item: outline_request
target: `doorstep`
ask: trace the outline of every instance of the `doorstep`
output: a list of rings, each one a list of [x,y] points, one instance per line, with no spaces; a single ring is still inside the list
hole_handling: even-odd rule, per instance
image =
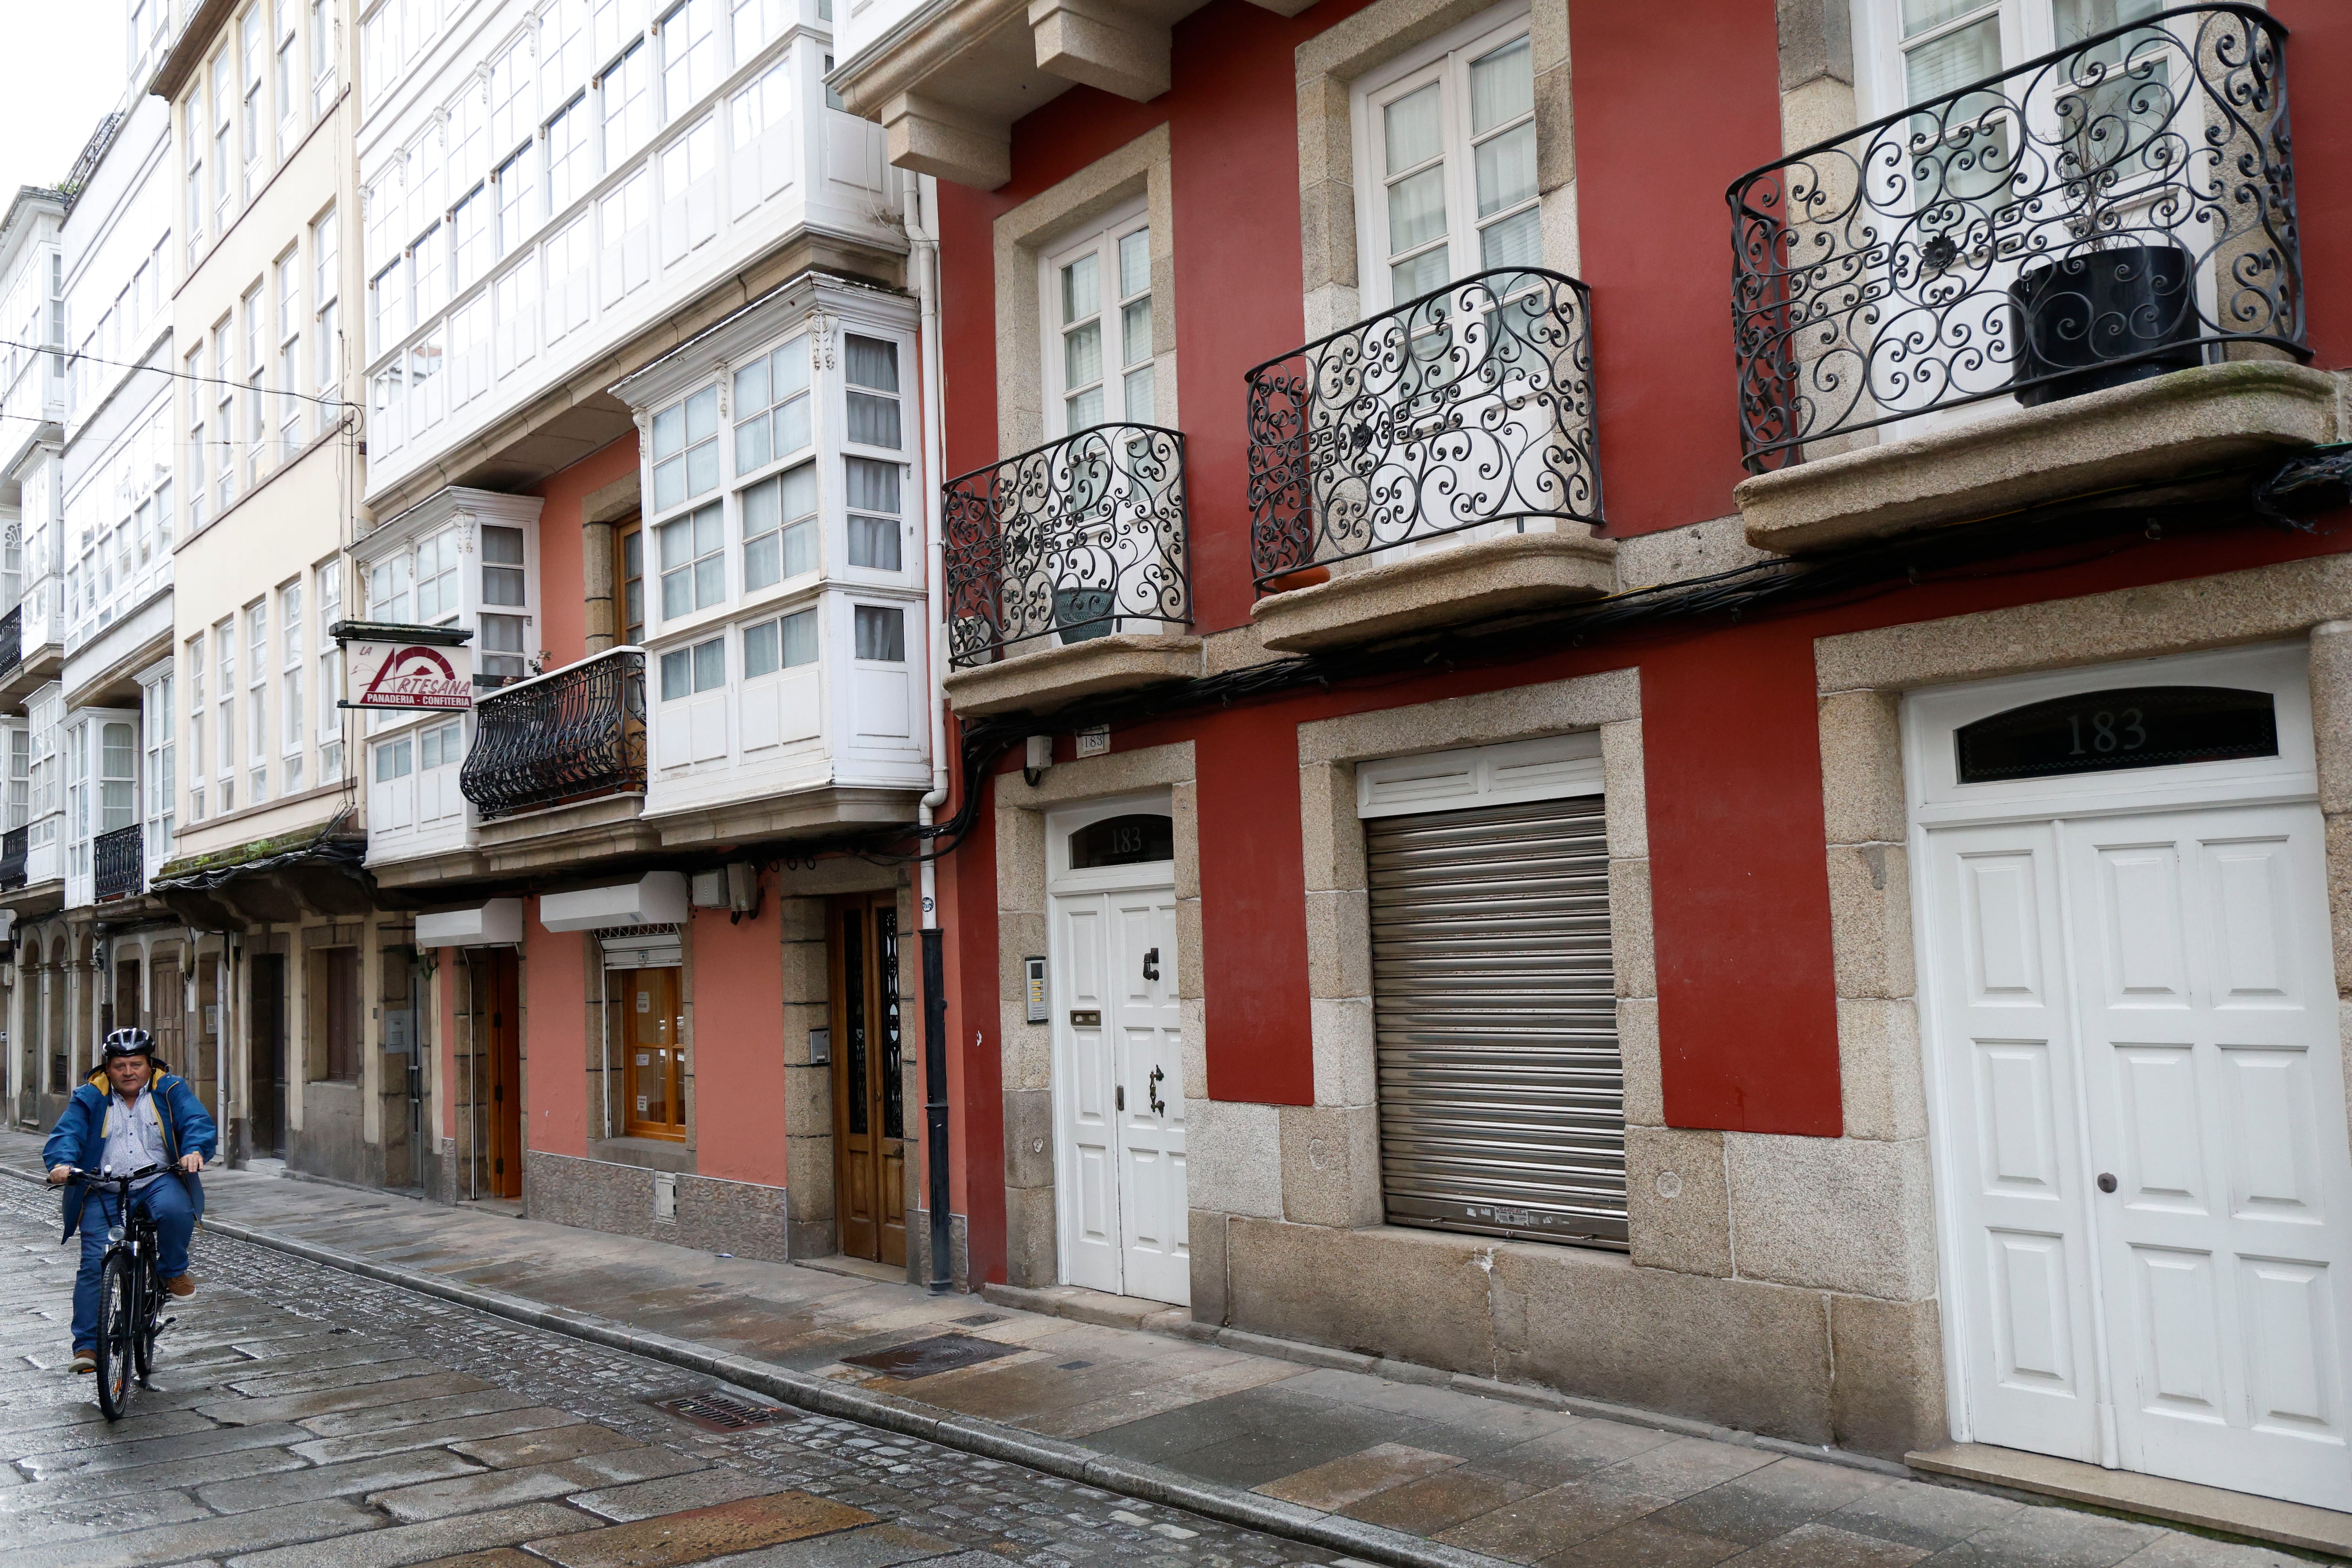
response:
[[[991,1283],[982,1286],[982,1296],[992,1304],[1102,1327],[1150,1331],[1184,1336],[1192,1321],[1190,1309],[1157,1300],[1124,1296],[1076,1286],[1032,1288]]]
[[[2024,1493],[2053,1497],[2112,1511],[2147,1517],[2305,1550],[2352,1556],[2352,1514],[2134,1472],[2106,1469],[2088,1464],[1989,1445],[1963,1444],[1906,1455],[1906,1462],[1916,1470]]]

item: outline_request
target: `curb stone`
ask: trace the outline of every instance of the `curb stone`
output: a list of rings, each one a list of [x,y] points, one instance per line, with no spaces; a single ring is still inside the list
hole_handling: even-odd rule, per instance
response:
[[[568,1309],[554,1308],[209,1217],[201,1226],[220,1235],[551,1331],[716,1378],[814,1414],[845,1419],[987,1458],[1019,1464],[1058,1478],[1393,1568],[1514,1568],[1502,1560],[1263,1496],[975,1417],[941,1415],[916,1402],[723,1353]],[[47,1185],[40,1174],[0,1165],[0,1173],[36,1186]]]

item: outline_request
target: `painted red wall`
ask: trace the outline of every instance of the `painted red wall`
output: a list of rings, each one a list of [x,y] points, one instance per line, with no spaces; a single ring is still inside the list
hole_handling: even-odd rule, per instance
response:
[[[2272,0],[2268,10],[2290,29],[2287,69],[2299,231],[2307,291],[2310,340],[2318,365],[2334,370],[2352,366],[2352,291],[2344,287],[2352,266],[2352,97],[2341,89],[2345,67],[2352,58],[2352,6],[2342,0]]]
[[[1605,511],[1611,534],[1637,534],[1732,514],[1731,489],[1742,476],[1730,314],[1731,230],[1725,192],[1732,178],[1780,153],[1775,7],[1764,0],[1681,0],[1664,5],[1618,3],[1570,6],[1581,276],[1592,289],[1595,393]]]
[[[588,494],[629,475],[638,463],[637,441],[634,434],[597,450],[524,492],[543,499],[540,525],[541,618],[538,646],[551,653],[550,668],[574,662],[585,655],[585,598],[582,505]]]
[[[549,932],[537,923],[538,900],[533,899],[525,921],[523,948],[524,1026],[522,1047],[528,1098],[524,1142],[529,1149],[579,1157],[586,1155],[586,1071],[588,1054],[585,971],[582,940],[577,932]]]
[[[782,949],[772,886],[758,918],[731,922],[726,910],[695,910],[688,932],[694,964],[694,1029],[696,1171],[700,1174],[772,1186],[784,1184],[785,1083],[782,1025]]]

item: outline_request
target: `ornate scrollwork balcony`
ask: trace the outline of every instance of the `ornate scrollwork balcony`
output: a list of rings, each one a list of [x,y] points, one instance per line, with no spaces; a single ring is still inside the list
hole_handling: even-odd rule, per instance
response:
[[[1727,192],[1734,221],[1734,308],[1745,462],[1756,473],[1798,462],[1806,446],[1935,410],[2011,395],[2029,406],[2222,358],[2307,357],[2281,26],[2249,4],[2181,6],[2074,43],[2000,75],[1910,107],[1743,176]]]
[[[20,604],[0,616],[0,677],[5,677],[22,664],[24,606]]]
[[[643,648],[627,647],[610,649],[555,671],[518,681],[476,700],[476,736],[460,771],[459,790],[485,820],[604,795],[644,793],[646,780]]]
[[[28,879],[29,826],[19,826],[0,835],[0,891],[14,890],[26,886]]]
[[[950,479],[943,487],[944,557],[952,663],[960,668],[986,664],[1013,645],[1054,636],[1067,644],[1147,624],[1181,629],[1191,622],[1182,434],[1158,426],[1116,424],[1094,426]]]
[[[1253,570],[1261,591],[1278,576],[1496,523],[1525,531],[1567,521],[1598,526],[1603,516],[1595,444],[1589,291],[1580,280],[1538,269],[1505,269],[1476,274],[1288,353],[1248,372]]]
[[[100,834],[93,841],[94,899],[101,903],[139,896],[145,890],[144,829],[137,824]]]

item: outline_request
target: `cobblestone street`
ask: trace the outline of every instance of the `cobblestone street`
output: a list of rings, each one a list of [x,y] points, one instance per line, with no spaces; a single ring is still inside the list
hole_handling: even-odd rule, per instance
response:
[[[984,1459],[795,1412],[729,1436],[707,1433],[650,1402],[717,1390],[711,1379],[535,1331],[216,1236],[198,1236],[194,1268],[205,1284],[162,1340],[154,1389],[136,1392],[131,1418],[111,1427],[98,1414],[90,1383],[65,1373],[73,1252],[56,1246],[55,1202],[45,1193],[0,1183],[0,1240],[12,1258],[0,1289],[0,1539],[11,1568],[218,1563],[261,1568],[368,1568],[460,1559],[471,1568],[551,1562],[577,1568],[700,1562],[873,1568],[986,1551],[980,1562],[1216,1568],[1331,1562],[1330,1556]]]

